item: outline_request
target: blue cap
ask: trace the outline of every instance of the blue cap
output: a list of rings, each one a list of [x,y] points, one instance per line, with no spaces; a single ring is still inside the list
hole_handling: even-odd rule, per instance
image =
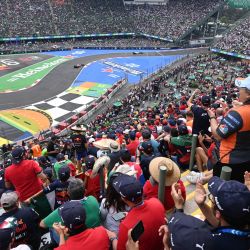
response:
[[[16,164],[20,163],[23,159],[23,157],[25,153],[25,151],[23,147],[17,147],[13,149],[11,153],[12,155],[12,161],[15,165]]]
[[[82,203],[78,201],[70,201],[65,203],[58,209],[59,213],[64,225],[70,230],[70,234],[73,235],[78,233],[82,231],[86,228],[85,223],[86,217],[86,213]]]
[[[168,224],[168,228],[170,232],[170,238],[171,250],[198,249],[199,249],[208,250],[214,249],[212,247],[212,234],[208,226],[201,220],[189,215],[187,215],[181,212],[175,212],[169,220]]]
[[[115,190],[124,198],[132,202],[134,202],[140,197],[142,197],[143,193],[143,189],[141,183],[137,180],[134,177],[123,174],[122,174],[118,176],[112,181],[112,184]]]
[[[141,144],[139,149],[143,151],[147,154],[151,154],[153,151],[153,147],[151,142],[150,141],[146,141],[142,143]]]
[[[221,214],[226,216],[229,218],[239,220],[239,219],[244,220],[244,219],[250,221],[250,192],[247,187],[243,184],[237,181],[233,180],[229,181],[225,181],[216,176],[215,176],[210,179],[208,186],[209,192],[213,195],[216,206],[220,210]]]
[[[69,179],[70,175],[70,167],[69,169],[68,164],[67,166],[66,164],[62,166],[58,171],[58,176],[61,181],[65,181]]]
[[[88,155],[85,159],[85,165],[87,169],[93,169],[93,167],[95,163],[95,157],[92,155]]]
[[[178,130],[180,135],[187,135],[188,133],[188,129],[186,125],[182,124],[183,125],[178,126]]]

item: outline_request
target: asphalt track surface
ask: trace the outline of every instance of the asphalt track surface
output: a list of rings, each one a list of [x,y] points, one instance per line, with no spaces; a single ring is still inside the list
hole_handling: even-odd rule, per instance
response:
[[[55,68],[36,85],[29,89],[16,92],[8,93],[0,93],[0,110],[18,108],[48,99],[66,90],[70,86],[77,76],[81,70],[81,68],[77,69],[73,68],[75,64],[87,64],[94,61],[102,59],[109,58],[135,56],[152,56],[169,55],[173,55],[189,53],[189,50],[188,50],[157,52],[151,52],[140,55],[134,55],[131,53],[121,53],[107,54],[77,58],[67,62],[63,63]],[[41,54],[31,54],[36,55],[41,56]],[[15,57],[12,58],[15,59]]]

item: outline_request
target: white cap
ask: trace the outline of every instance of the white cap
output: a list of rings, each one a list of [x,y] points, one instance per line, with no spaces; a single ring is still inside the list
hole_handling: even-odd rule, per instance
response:
[[[243,79],[245,78],[237,78],[235,81],[236,86],[240,88],[248,88],[246,89],[250,90],[250,77],[246,77],[248,78]]]
[[[90,143],[96,142],[95,141],[95,139],[93,138],[91,138],[87,141]]]

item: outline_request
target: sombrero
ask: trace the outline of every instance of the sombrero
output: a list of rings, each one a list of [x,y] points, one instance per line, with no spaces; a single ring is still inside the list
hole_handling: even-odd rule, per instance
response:
[[[158,182],[159,183],[160,168],[161,166],[165,166],[167,168],[167,172],[165,180],[165,186],[171,186],[171,185],[179,180],[181,175],[180,172],[180,170],[177,164],[170,159],[169,158],[161,157],[155,157],[150,163],[149,167],[149,171],[154,180]]]
[[[70,129],[74,131],[83,132],[84,132],[88,129],[83,125],[74,125],[76,126],[72,126]]]
[[[116,142],[115,141],[111,139],[103,138],[103,139],[93,142],[93,145],[97,148],[101,149],[102,150],[108,150],[110,147],[111,142],[114,143],[112,142]]]

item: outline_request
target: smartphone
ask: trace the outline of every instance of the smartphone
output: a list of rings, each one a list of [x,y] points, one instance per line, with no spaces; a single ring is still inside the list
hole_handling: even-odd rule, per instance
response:
[[[143,233],[144,233],[144,229],[143,222],[141,221],[139,221],[134,227],[131,232],[131,236],[134,242],[138,241],[138,240]]]
[[[116,214],[112,215],[112,217],[115,221],[119,221],[125,218],[126,216],[127,215],[123,212],[117,212],[119,213],[114,213]]]

